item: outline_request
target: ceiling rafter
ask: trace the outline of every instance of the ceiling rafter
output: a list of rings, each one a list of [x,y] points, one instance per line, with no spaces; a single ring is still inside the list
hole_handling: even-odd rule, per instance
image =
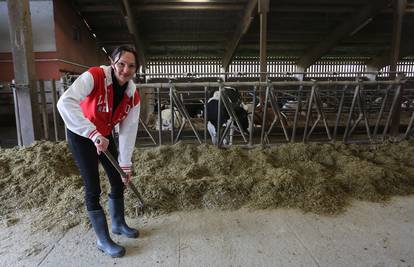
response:
[[[348,20],[345,21],[327,35],[327,37],[306,51],[302,57],[298,61],[298,67],[300,71],[304,71],[311,65],[323,56],[333,48],[337,44],[342,40],[359,30],[372,20],[373,17],[390,4],[390,0],[372,0],[367,4],[365,5]]]
[[[124,44],[136,45],[138,52],[146,58],[157,56],[173,56],[175,52],[194,56],[211,54],[222,58],[222,65],[230,64],[234,55],[242,55],[259,56],[260,21],[257,12],[245,12],[251,0],[211,0],[207,2],[172,0],[141,0],[137,1],[127,0],[106,1],[98,0],[71,0],[75,9],[90,27],[96,41],[103,45],[109,53],[113,46]],[[327,44],[338,38],[322,56],[364,55],[368,58],[379,58],[387,49],[386,62],[390,60],[392,37],[392,7],[384,5],[376,11],[375,19],[367,26],[353,35],[370,17],[366,18],[360,23],[352,22],[367,3],[381,2],[383,0],[318,0],[310,2],[306,0],[282,0],[269,2],[267,50],[269,56],[292,55],[304,62],[307,57],[310,62],[311,49],[322,40]],[[404,42],[413,43],[414,36],[410,31],[414,24],[414,0],[406,0],[404,24],[401,36]],[[348,23],[349,29],[339,37],[332,32],[334,28],[341,30],[338,26]],[[407,55],[413,56],[414,49],[411,45],[408,49]],[[125,2],[130,3],[132,12],[128,14]],[[209,44],[215,44],[215,50],[207,48]],[[258,1],[253,4],[255,10]]]
[[[132,36],[135,46],[137,53],[139,63],[144,69],[146,65],[146,63],[145,48],[141,38],[138,31],[136,24],[136,20],[131,7],[130,2],[129,0],[120,0],[121,5],[122,9],[121,11],[125,19],[128,29],[128,30]]]
[[[233,57],[242,37],[246,33],[250,26],[254,18],[257,14],[258,6],[258,0],[252,0],[248,2],[245,8],[244,13],[240,22],[237,27],[233,36],[227,44],[225,50],[223,57],[222,65],[224,69],[227,69],[231,62]]]

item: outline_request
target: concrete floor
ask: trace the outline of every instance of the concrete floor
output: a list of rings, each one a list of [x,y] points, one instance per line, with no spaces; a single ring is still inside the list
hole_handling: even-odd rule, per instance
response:
[[[135,240],[118,237],[113,238],[128,249],[124,258],[113,259],[96,250],[93,230],[89,230],[79,225],[63,235],[40,232],[29,234],[30,214],[24,215],[18,224],[8,227],[0,226],[0,266],[139,266],[348,266],[414,266],[414,196],[393,198],[389,204],[354,202],[346,213],[333,217],[325,217],[312,214],[304,214],[297,210],[286,209],[255,211],[245,209],[234,211],[203,211],[179,212],[164,216],[129,221],[132,225],[140,228],[141,237]]]

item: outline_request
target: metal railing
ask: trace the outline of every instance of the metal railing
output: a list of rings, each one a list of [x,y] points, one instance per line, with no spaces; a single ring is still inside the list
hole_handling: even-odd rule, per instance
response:
[[[247,133],[240,129],[235,114],[231,125],[218,126],[218,145],[222,147],[224,137],[230,135],[233,145],[251,146],[272,144],[283,142],[306,142],[310,141],[327,142],[381,142],[389,138],[410,138],[414,122],[414,82],[400,75],[394,80],[382,80],[376,81],[360,79],[350,80],[317,80],[301,81],[297,80],[232,82],[216,81],[188,81],[182,82],[172,79],[167,82],[137,84],[138,89],[146,94],[151,102],[147,104],[155,109],[149,113],[157,116],[157,122],[152,124],[142,117],[140,121],[146,132],[139,131],[138,143],[150,145],[174,144],[180,142],[210,143],[208,135],[206,114],[209,95],[215,90],[223,91],[226,87],[236,88],[240,92],[244,104],[250,107],[248,114],[249,125]],[[161,113],[162,106],[168,106],[171,112],[171,127],[163,131]],[[395,136],[390,134],[390,129],[395,112],[400,112],[399,135]],[[188,108],[195,103],[202,104],[202,115],[197,118],[189,117]],[[221,93],[219,108],[224,104],[225,111],[219,109],[219,117],[224,112],[233,113],[225,94]],[[176,113],[182,116],[179,125],[175,126]],[[144,137],[151,140],[150,144],[144,142]],[[289,73],[287,77],[292,77],[298,73]]]

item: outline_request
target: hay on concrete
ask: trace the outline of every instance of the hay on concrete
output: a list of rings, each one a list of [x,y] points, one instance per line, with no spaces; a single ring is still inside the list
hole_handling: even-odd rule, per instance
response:
[[[245,150],[237,147],[228,149],[219,149],[213,146],[196,146],[180,144],[142,151],[137,151],[134,155],[135,168],[137,172],[137,179],[144,196],[152,210],[170,211],[180,209],[203,208],[237,208],[243,206],[258,208],[293,207],[320,214],[335,214],[344,210],[351,196],[361,200],[380,201],[387,200],[390,196],[410,194],[414,192],[414,173],[408,159],[413,155],[412,143],[404,142],[399,144],[387,144],[371,146],[365,146],[334,144],[285,144],[267,149],[259,149]],[[382,163],[377,161],[377,158],[382,159]],[[389,162],[385,161],[389,157]]]
[[[67,148],[66,143],[36,142],[31,146],[24,148],[0,149],[0,169],[2,169],[0,180],[0,217],[7,221],[13,222],[15,213],[27,209],[36,209],[39,215],[33,222],[34,229],[47,229],[52,228],[57,225],[65,230],[79,223],[82,216],[79,214],[80,208],[83,204],[82,183],[77,169]]]
[[[336,214],[343,211],[352,198],[373,201],[385,201],[394,195],[414,194],[414,164],[411,159],[414,155],[414,143],[402,142],[398,144],[385,143],[380,145],[362,146],[355,145],[303,143],[278,145],[270,148],[245,149],[238,147],[219,150],[216,146],[179,144],[148,149],[139,149],[134,152],[133,160],[136,173],[133,180],[141,192],[147,207],[146,212],[167,212],[200,208],[234,209],[244,206],[261,209],[282,207],[295,208],[319,214]],[[0,217],[11,224],[18,223],[13,218],[13,212],[26,209],[35,209],[39,211],[39,218],[35,221],[38,229],[50,229],[58,226],[65,230],[87,219],[84,214],[83,189],[81,178],[65,143],[38,142],[31,146],[23,149],[0,149]],[[126,213],[130,216],[137,216],[137,199],[128,189],[126,195]],[[106,179],[101,179],[103,189],[102,206],[106,207],[107,192],[109,187]]]

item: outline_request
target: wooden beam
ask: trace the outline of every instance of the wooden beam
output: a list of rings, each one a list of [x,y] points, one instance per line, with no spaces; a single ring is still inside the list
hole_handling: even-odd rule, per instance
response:
[[[10,36],[13,59],[14,75],[16,90],[16,96],[17,104],[16,111],[17,121],[19,122],[21,138],[21,145],[26,146],[31,144],[36,140],[40,140],[40,124],[38,104],[38,97],[37,93],[35,65],[33,49],[31,17],[30,15],[29,0],[7,0],[10,30]]]
[[[245,8],[244,13],[240,22],[238,25],[236,30],[232,37],[226,46],[225,52],[223,56],[222,67],[227,71],[230,64],[237,48],[242,37],[246,33],[250,26],[257,12],[258,4],[258,0],[249,0]]]
[[[128,29],[131,34],[133,38],[138,57],[139,64],[144,68],[146,67],[146,63],[145,50],[144,46],[137,29],[136,22],[129,0],[119,0],[121,1],[122,9],[122,13],[125,19]]]
[[[328,34],[326,38],[305,52],[305,53],[298,61],[298,71],[305,71],[308,67],[314,63],[329,51],[339,42],[345,38],[359,30],[372,20],[372,18],[380,12],[383,8],[387,6],[390,2],[389,0],[370,0],[368,4],[367,4],[358,11],[348,20],[347,20],[340,25],[330,33]]]

